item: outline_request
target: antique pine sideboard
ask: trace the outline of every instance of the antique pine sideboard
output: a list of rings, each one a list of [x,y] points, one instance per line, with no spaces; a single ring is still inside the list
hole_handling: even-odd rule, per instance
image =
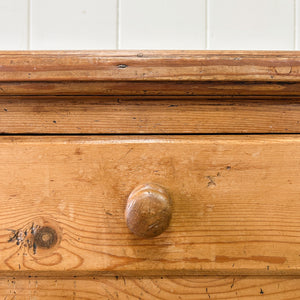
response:
[[[257,299],[300,299],[300,52],[154,51],[87,51],[15,52],[0,52],[0,200],[0,299]]]

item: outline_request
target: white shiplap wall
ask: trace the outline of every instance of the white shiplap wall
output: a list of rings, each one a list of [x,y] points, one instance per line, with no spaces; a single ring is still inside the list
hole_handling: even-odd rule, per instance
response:
[[[300,31],[300,0],[0,0],[0,50],[85,49],[205,49],[290,50],[300,50],[300,39],[298,35]]]

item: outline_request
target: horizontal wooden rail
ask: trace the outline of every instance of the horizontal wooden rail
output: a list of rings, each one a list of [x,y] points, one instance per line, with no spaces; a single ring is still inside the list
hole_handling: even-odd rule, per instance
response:
[[[194,277],[189,276],[185,277],[164,276],[154,277],[126,277],[117,276],[113,277],[71,278],[64,279],[58,278],[38,278],[36,277],[27,279],[5,278],[0,281],[0,296],[4,299],[33,299],[37,300],[54,299],[84,299],[88,300],[101,299],[143,299],[147,300],[158,299],[164,300],[171,299],[200,300],[205,299],[239,299],[250,300],[263,298],[271,300],[276,299],[282,300],[287,299],[299,299],[300,293],[300,277],[289,276],[283,277],[273,276],[269,277],[261,276],[257,277],[247,276],[228,276],[218,277],[214,276]]]
[[[0,53],[0,94],[8,95],[33,94],[68,94],[121,95],[275,95],[297,95],[300,91],[300,53],[295,51],[162,51],[45,51],[19,52],[8,51]]]
[[[255,97],[223,97],[194,96],[187,97],[169,96],[76,96],[26,96],[0,96],[0,132],[6,134],[181,134],[213,134],[232,133],[236,134],[247,133],[300,133],[300,97],[289,98],[283,97],[265,97],[261,96]]]

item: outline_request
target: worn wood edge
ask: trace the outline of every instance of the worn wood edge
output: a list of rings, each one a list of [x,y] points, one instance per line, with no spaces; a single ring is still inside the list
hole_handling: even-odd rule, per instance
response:
[[[167,277],[163,276],[155,277],[130,277],[117,276],[113,277],[73,278],[68,278],[64,279],[50,278],[45,279],[36,277],[36,278],[23,279],[11,277],[0,278],[0,295],[6,298],[21,299],[54,299],[99,299],[209,299],[235,299],[239,298],[248,299],[258,299],[262,297],[269,299],[298,299],[300,294],[299,281],[300,277],[252,277],[230,276],[226,277],[222,276],[206,277]]]
[[[233,134],[223,135],[200,135],[202,134],[192,135],[187,134],[185,135],[149,135],[145,136],[141,135],[47,135],[44,136],[40,135],[4,135],[0,136],[0,142],[4,144],[19,143],[42,143],[65,144],[124,144],[122,143],[131,144],[165,143],[170,144],[170,143],[179,144],[183,143],[186,144],[198,144],[205,143],[208,141],[226,141],[226,143],[241,144],[255,144],[259,143],[264,144],[267,142],[272,144],[281,143],[281,141],[294,143],[295,142],[300,142],[300,134],[254,134],[246,135],[248,134],[237,135]]]
[[[105,274],[97,275],[98,274],[87,273],[85,274],[81,273],[77,275],[68,274],[64,271],[59,278],[51,273],[49,276],[43,276],[44,274],[34,275],[22,274],[18,276],[8,275],[0,276],[0,281],[7,279],[14,280],[12,279],[27,280],[33,280],[37,279],[44,280],[80,280],[91,280],[112,279],[116,280],[116,277],[122,278],[124,275]],[[275,274],[261,275],[230,275],[217,275],[219,274],[211,275],[187,275],[183,274],[177,275],[166,275],[162,274],[154,275],[144,275],[138,276],[129,274],[124,277],[131,279],[137,279],[135,278],[144,279],[173,279],[186,278],[184,279],[193,278],[201,280],[219,278],[217,279],[229,278],[252,279],[257,279],[261,280],[268,279],[282,279],[283,277],[284,276]],[[295,279],[300,281],[300,275],[285,275],[284,277],[288,280]]]
[[[14,101],[46,101],[44,100],[58,101],[56,100],[65,101],[76,100],[81,101],[97,99],[101,103],[105,103],[106,101],[117,100],[120,102],[137,101],[155,101],[158,105],[160,101],[198,101],[201,105],[201,101],[205,103],[210,103],[210,101],[222,101],[227,102],[234,101],[243,102],[247,103],[253,101],[257,101],[258,104],[262,101],[284,101],[298,103],[300,102],[300,96],[299,94],[291,96],[282,95],[280,94],[276,96],[272,95],[189,95],[191,96],[183,95],[89,95],[91,94],[83,95],[53,95],[49,94],[45,95],[10,95],[0,94],[0,100],[13,102]]]
[[[74,80],[79,81],[124,81],[158,81],[224,81],[228,80],[247,81],[300,81],[300,52],[275,51],[184,51],[124,51],[40,51],[22,52],[10,51],[0,52],[0,81],[70,81]]]
[[[133,95],[275,95],[298,95],[300,91],[300,53],[296,51],[159,51],[126,51],[122,50],[112,51],[0,51],[0,95],[44,94],[77,95]]]
[[[157,270],[114,270],[110,271],[104,270],[101,271],[97,270],[82,271],[82,270],[46,271],[29,271],[31,270],[6,271],[0,270],[0,277],[29,278],[39,278],[43,279],[54,278],[58,279],[79,278],[108,277],[120,276],[133,277],[140,277],[144,276],[151,277],[166,276],[170,277],[187,276],[240,276],[265,277],[278,277],[282,276],[297,277],[300,279],[300,270],[293,269],[293,270],[288,269],[280,270],[272,270],[242,269],[233,269],[227,270],[215,268],[214,270],[170,270],[159,269]]]

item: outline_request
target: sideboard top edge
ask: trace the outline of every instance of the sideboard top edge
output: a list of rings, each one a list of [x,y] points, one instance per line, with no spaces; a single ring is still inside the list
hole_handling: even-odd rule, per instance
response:
[[[161,95],[181,94],[204,95],[222,94],[226,95],[235,94],[275,95],[279,92],[286,95],[297,94],[300,90],[300,51],[294,51],[172,51],[128,50],[110,51],[0,51],[0,94],[22,94],[22,88],[25,94],[36,93],[43,83],[47,86],[47,90],[52,83],[56,90],[48,90],[49,94],[80,94],[82,89],[86,92],[92,84],[94,89],[91,94],[102,93],[103,85],[110,86],[102,94],[118,94],[129,95],[136,90],[150,94],[149,88],[155,90],[154,94],[158,94],[161,88]],[[59,84],[63,85],[63,91],[59,91]],[[131,88],[132,83],[139,86]],[[199,83],[201,87],[197,89]]]

